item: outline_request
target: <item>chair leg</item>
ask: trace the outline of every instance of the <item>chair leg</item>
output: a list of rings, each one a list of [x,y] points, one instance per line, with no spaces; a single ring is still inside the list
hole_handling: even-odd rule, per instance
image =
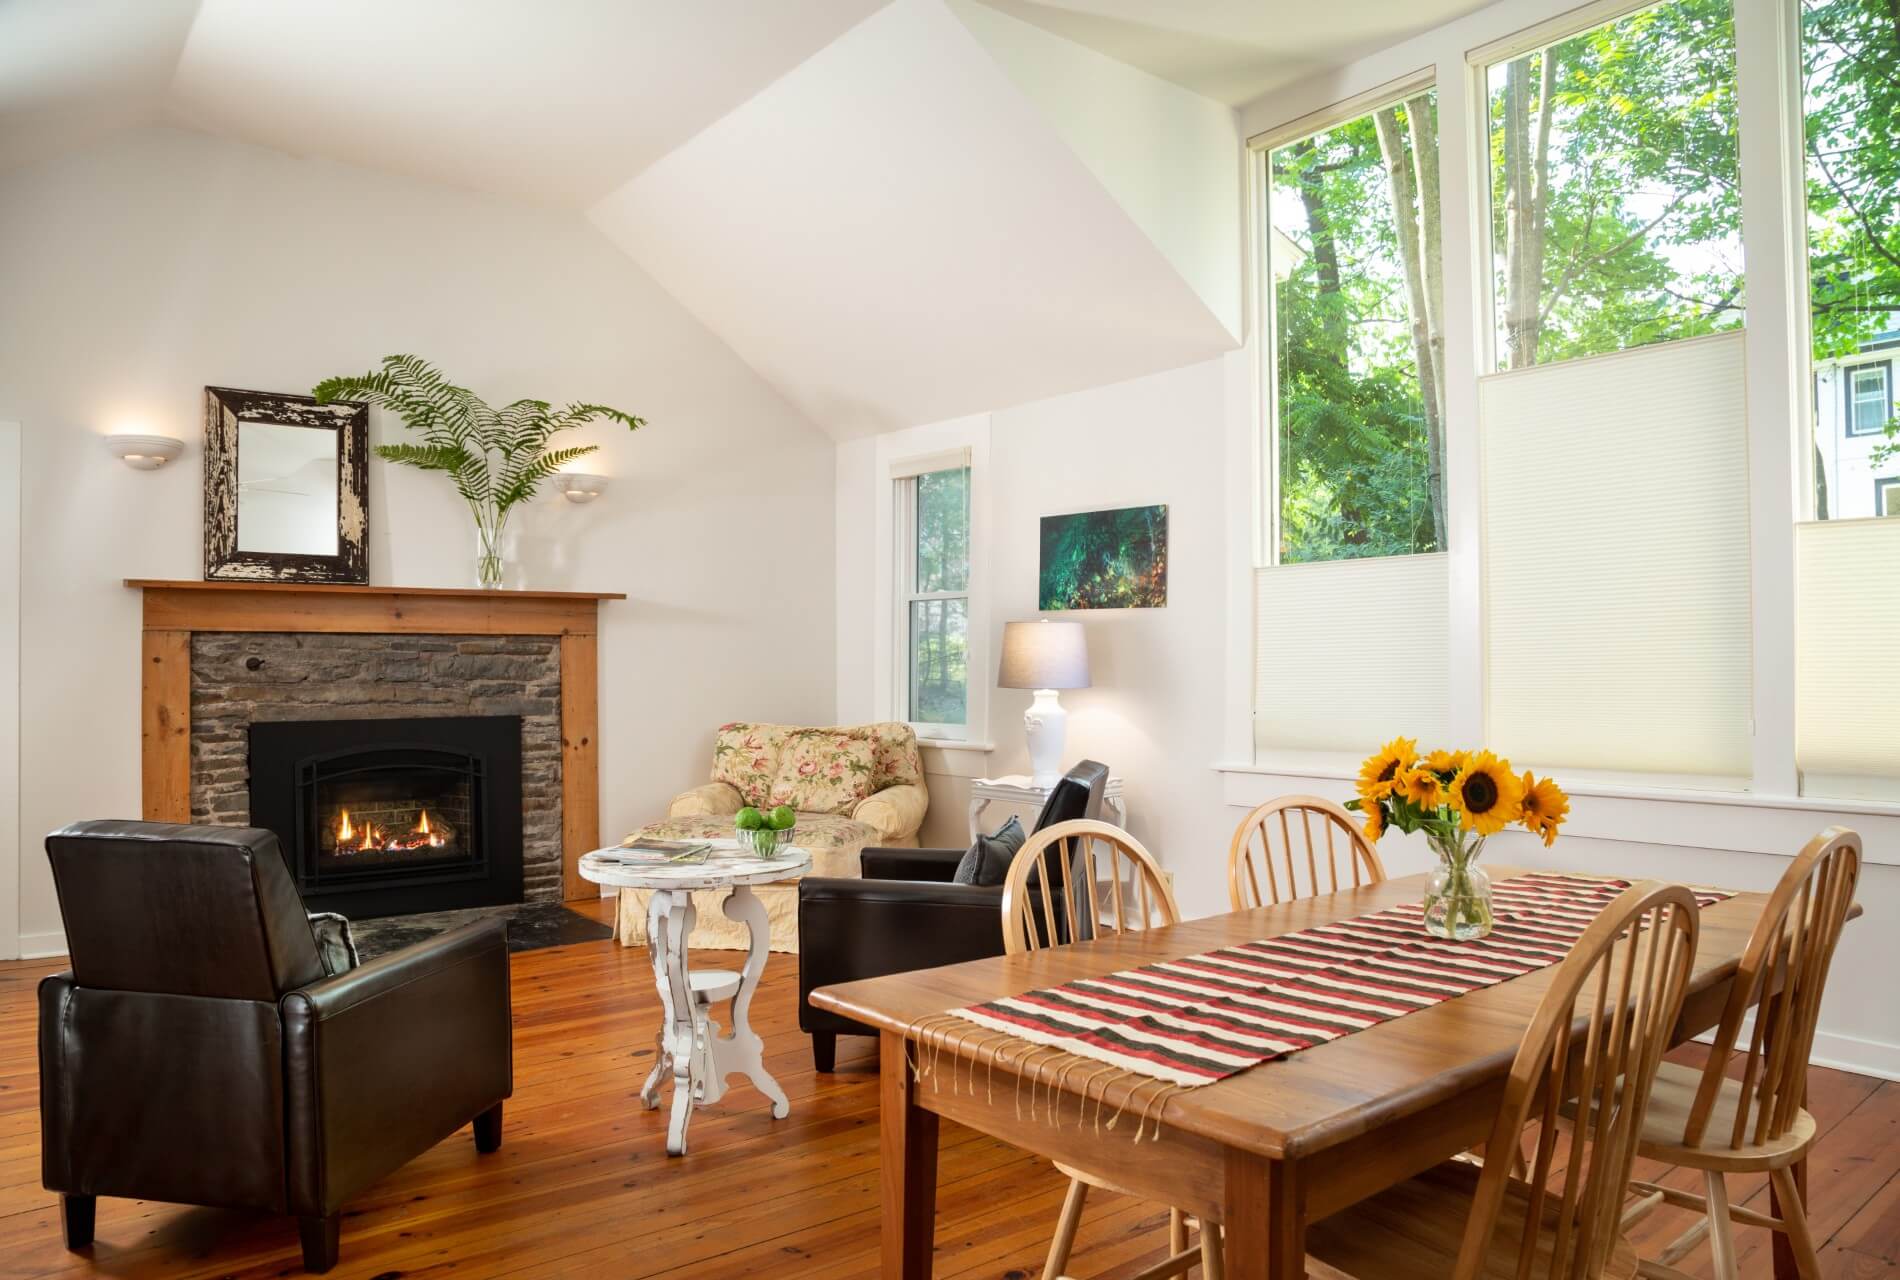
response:
[[[323,1274],[333,1268],[338,1260],[340,1240],[340,1213],[334,1213],[323,1216],[303,1216],[298,1219],[305,1271]]]
[[[80,1250],[90,1245],[94,1238],[96,1213],[96,1197],[92,1195],[62,1194],[60,1198],[60,1213],[67,1249]]]
[[[1086,1199],[1088,1188],[1087,1184],[1078,1179],[1072,1179],[1059,1216],[1055,1234],[1048,1253],[1043,1274],[1043,1280],[1060,1280],[1067,1266],[1074,1243]]]
[[[473,1121],[473,1131],[476,1148],[479,1154],[491,1154],[500,1148],[502,1141],[503,1113],[504,1103],[498,1102],[478,1116]]]
[[[1724,1174],[1706,1170],[1705,1177],[1710,1242],[1716,1280],[1738,1280],[1737,1257]]]
[[[817,1072],[824,1073],[831,1073],[835,1072],[836,1052],[836,1034],[828,1032],[812,1032],[811,1036],[814,1065]]]
[[[1185,1217],[1178,1208],[1171,1208],[1169,1222],[1169,1254],[1179,1254],[1187,1250],[1187,1229]]]
[[[1222,1232],[1220,1226],[1202,1219],[1200,1234],[1203,1280],[1223,1280],[1224,1271]]]
[[[1770,1170],[1770,1180],[1779,1198],[1785,1234],[1794,1253],[1797,1269],[1803,1280],[1819,1280],[1820,1269],[1805,1215],[1805,1207],[1795,1178],[1790,1168]]]

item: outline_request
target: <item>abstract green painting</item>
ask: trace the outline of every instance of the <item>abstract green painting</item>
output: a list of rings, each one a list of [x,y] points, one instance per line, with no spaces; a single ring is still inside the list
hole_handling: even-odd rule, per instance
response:
[[[1168,508],[1166,504],[1042,517],[1041,521],[1039,599],[1040,610],[1067,610],[1165,607],[1167,595]]]

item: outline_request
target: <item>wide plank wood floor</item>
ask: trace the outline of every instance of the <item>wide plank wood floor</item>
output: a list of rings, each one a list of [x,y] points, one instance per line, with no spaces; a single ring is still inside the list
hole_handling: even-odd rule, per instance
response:
[[[871,1040],[842,1040],[837,1075],[813,1073],[806,1039],[796,1032],[796,957],[773,955],[752,1013],[767,1042],[769,1065],[791,1098],[792,1116],[775,1123],[751,1086],[736,1084],[721,1103],[694,1116],[686,1158],[665,1156],[663,1112],[643,1112],[635,1094],[650,1064],[658,1008],[644,952],[596,942],[515,956],[516,1088],[500,1153],[479,1159],[465,1130],[347,1205],[338,1277],[575,1278],[875,1277],[878,1258],[876,1071]],[[0,964],[0,1277],[275,1277],[302,1274],[295,1231],[289,1219],[124,1200],[100,1201],[96,1244],[80,1255],[62,1248],[55,1198],[40,1187],[34,987],[56,962]],[[1900,1086],[1830,1070],[1813,1074],[1813,1107],[1823,1131],[1811,1168],[1813,1212],[1828,1280],[1900,1280]],[[946,1124],[940,1163],[938,1277],[1037,1277],[1066,1183],[1051,1168],[1001,1143]],[[1163,1254],[1166,1210],[1100,1192],[1092,1197],[1070,1271],[1081,1277],[1127,1277]],[[1743,1275],[1769,1276],[1767,1233],[1741,1229]],[[1640,1243],[1651,1254],[1691,1220],[1665,1211],[1642,1225]],[[1738,1203],[1765,1204],[1765,1188],[1734,1179],[1731,1194]],[[1689,1258],[1691,1274],[1708,1275],[1706,1250]],[[737,965],[731,954],[707,954],[702,963]]]

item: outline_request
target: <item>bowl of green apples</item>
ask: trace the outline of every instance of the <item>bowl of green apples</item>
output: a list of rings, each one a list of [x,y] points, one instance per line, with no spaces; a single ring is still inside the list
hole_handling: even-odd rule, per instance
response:
[[[796,812],[790,805],[780,805],[768,811],[753,807],[742,808],[735,816],[735,835],[742,850],[761,858],[775,858],[782,849],[791,843],[796,823]]]

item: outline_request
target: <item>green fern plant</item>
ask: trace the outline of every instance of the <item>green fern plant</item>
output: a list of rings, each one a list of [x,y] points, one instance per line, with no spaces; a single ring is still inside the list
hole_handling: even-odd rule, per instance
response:
[[[421,442],[377,445],[374,452],[386,461],[447,474],[474,514],[479,538],[478,578],[484,586],[499,586],[502,574],[501,537],[512,508],[534,496],[541,484],[566,464],[597,451],[598,445],[549,448],[555,434],[597,419],[621,422],[631,431],[645,425],[643,419],[605,405],[573,402],[557,410],[547,401],[522,399],[496,410],[466,388],[449,383],[431,364],[413,355],[394,355],[383,358],[380,369],[358,376],[333,377],[318,384],[312,393],[319,404],[339,400],[360,400],[393,410]]]

